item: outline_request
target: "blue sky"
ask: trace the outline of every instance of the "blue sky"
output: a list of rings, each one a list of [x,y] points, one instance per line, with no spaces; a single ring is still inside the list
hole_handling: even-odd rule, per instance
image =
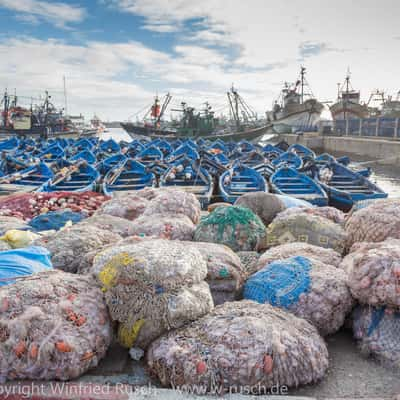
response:
[[[349,66],[352,72],[353,86],[361,90],[363,99],[367,99],[371,91],[378,88],[394,95],[400,88],[398,69],[400,54],[400,31],[397,19],[400,14],[400,2],[392,0],[356,0],[352,1],[282,0],[278,2],[269,0],[231,0],[224,2],[217,0],[203,0],[197,3],[180,0],[76,0],[70,1],[22,0],[0,0],[0,89],[16,90],[23,97],[38,96],[46,89],[50,90],[56,103],[62,104],[62,78],[67,77],[68,108],[71,113],[83,113],[89,117],[95,112],[105,119],[125,119],[132,117],[151,102],[156,92],[161,95],[170,90],[173,96],[173,106],[184,100],[198,107],[207,100],[222,112],[226,104],[226,92],[233,83],[260,115],[270,108],[284,81],[295,81],[301,64],[306,66],[313,93],[322,101],[333,101],[336,95],[337,83],[343,80]]]

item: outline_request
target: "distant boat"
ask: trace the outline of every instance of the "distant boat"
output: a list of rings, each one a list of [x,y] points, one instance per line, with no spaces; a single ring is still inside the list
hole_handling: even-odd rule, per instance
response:
[[[301,157],[300,157],[296,154],[292,152],[286,152],[281,154],[271,162],[277,169],[281,166],[286,166],[284,165],[297,169],[301,168],[303,164]]]
[[[300,157],[302,158],[307,157],[315,158],[316,156],[316,154],[312,150],[305,146],[295,143],[297,144],[293,144],[288,148],[287,152],[292,152],[296,154]]]
[[[322,187],[316,182],[308,176],[299,172],[292,168],[283,167],[279,169],[271,176],[270,180],[274,193],[285,195],[307,201],[312,204],[318,206],[328,206],[328,196]]]
[[[103,191],[106,195],[110,195],[115,191],[125,191],[138,190],[155,185],[155,175],[147,169],[144,165],[137,161],[132,159],[127,159],[113,168],[106,174],[103,183]]]
[[[274,104],[272,111],[267,112],[268,121],[272,124],[274,131],[278,133],[292,133],[293,130],[309,130],[314,128],[319,121],[324,105],[314,98],[311,93],[306,93],[305,90],[309,86],[305,79],[305,68],[301,66],[300,77],[293,86],[286,84],[281,93],[280,97]]]
[[[222,174],[219,179],[219,191],[222,198],[225,202],[233,203],[242,195],[248,193],[260,191],[265,192],[267,188],[266,182],[262,175],[253,169],[244,166],[238,163],[231,169]]]

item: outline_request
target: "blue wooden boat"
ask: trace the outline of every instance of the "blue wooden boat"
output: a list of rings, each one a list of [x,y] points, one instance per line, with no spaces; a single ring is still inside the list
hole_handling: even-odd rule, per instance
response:
[[[388,195],[377,186],[363,176],[336,162],[329,164],[329,168],[333,174],[331,178],[328,182],[319,182],[329,196],[329,204],[345,211],[349,211],[355,202],[381,198],[386,198]]]
[[[79,161],[75,163],[71,163],[65,160],[60,160],[56,163],[60,166],[64,166],[49,181],[40,188],[40,191],[46,192],[63,191],[71,191],[80,192],[93,190],[97,180],[100,176],[98,171],[92,166],[85,161]]]
[[[236,163],[232,168],[221,175],[219,179],[219,193],[225,202],[234,203],[238,197],[247,193],[260,191],[265,192],[267,189],[266,181],[258,172],[239,163]]]
[[[241,153],[250,152],[255,150],[255,146],[250,142],[246,140],[242,140],[237,143],[236,148],[238,151],[239,149]]]
[[[225,143],[222,140],[218,139],[212,143],[211,144],[207,149],[209,151],[214,150],[218,150],[223,153],[227,153],[227,147]]]
[[[211,200],[214,188],[213,179],[209,173],[204,167],[200,166],[200,163],[189,158],[180,159],[180,163],[171,167],[161,176],[160,183],[160,187],[172,187],[194,194],[198,199],[203,209],[206,209]]]
[[[199,159],[200,157],[198,151],[192,147],[189,143],[184,143],[175,150],[167,157],[167,161],[172,163],[175,159],[183,157],[189,158],[193,160]]]
[[[109,139],[109,140],[102,142],[99,145],[99,151],[105,153],[111,154],[112,153],[116,153],[120,152],[121,149],[119,143],[118,143],[113,139]]]
[[[97,168],[99,172],[102,176],[106,175],[110,170],[120,164],[128,158],[124,155],[120,153],[118,153],[103,160],[96,165]]]
[[[78,140],[73,144],[71,146],[71,150],[74,152],[79,152],[85,150],[91,150],[94,148],[94,144],[92,142],[85,138],[83,138]]]
[[[30,163],[27,160],[20,158],[15,157],[7,153],[3,152],[2,154],[1,152],[0,171],[0,176],[2,176],[9,175],[14,173],[25,169],[28,168]]]
[[[266,153],[271,152],[275,152],[279,154],[285,153],[284,152],[284,151],[277,147],[272,144],[268,144],[264,146],[262,150]]]
[[[283,153],[277,158],[272,161],[272,164],[277,168],[284,166],[285,166],[297,169],[301,167],[302,165],[302,160],[297,154],[290,152],[287,152]]]
[[[307,157],[315,158],[316,156],[314,152],[306,146],[299,144],[295,143],[297,144],[294,144],[290,145],[287,151],[290,152],[297,154],[298,156],[302,158]]]
[[[144,149],[139,153],[138,153],[136,157],[141,163],[145,165],[157,161],[161,161],[163,158],[163,154],[161,150],[157,147],[154,145],[152,145]]]
[[[350,164],[350,158],[346,156],[335,159],[335,157],[327,153],[323,153],[315,158],[316,162],[320,165],[328,165],[332,163],[337,162],[345,166],[354,172],[355,172],[367,178],[371,175],[371,171],[372,172],[370,167],[364,167],[361,165],[354,164]]]
[[[103,191],[106,195],[110,195],[115,191],[126,191],[139,190],[147,187],[151,187],[155,185],[155,175],[147,169],[145,165],[133,159],[127,159],[110,170],[106,175],[103,182]]]
[[[310,177],[292,168],[284,167],[279,169],[271,176],[270,181],[272,188],[275,193],[294,197],[298,199],[305,200],[314,205],[319,206],[328,206],[328,196],[322,187]]]
[[[54,176],[53,172],[47,164],[43,162],[39,162],[39,163],[31,166],[18,172],[0,178],[0,183],[3,184],[7,183],[8,184],[28,186],[33,190],[39,188],[47,182]]]
[[[164,157],[168,156],[172,151],[173,153],[173,148],[169,142],[165,140],[160,140],[157,145],[158,149],[160,149]]]
[[[1,141],[0,142],[0,151],[13,151],[17,149],[19,145],[20,141],[15,137],[12,137],[12,138]]]
[[[51,163],[61,158],[65,157],[65,152],[63,148],[58,144],[56,143],[43,150],[39,155],[38,153],[38,158],[42,160],[43,161]]]
[[[97,159],[96,160],[96,156],[90,151],[88,150],[84,150],[80,152],[69,158],[69,161],[74,162],[74,161],[83,160],[90,164],[95,164]]]

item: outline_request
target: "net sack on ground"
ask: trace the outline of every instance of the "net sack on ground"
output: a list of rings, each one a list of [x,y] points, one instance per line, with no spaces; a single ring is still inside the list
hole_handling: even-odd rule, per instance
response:
[[[156,214],[152,215],[144,215],[133,221],[133,235],[144,236],[150,236],[173,240],[185,240],[192,241],[195,230],[195,226],[191,220],[186,215],[178,214],[175,215],[171,214]]]
[[[194,236],[195,241],[218,243],[227,245],[234,251],[250,251],[257,250],[260,243],[265,240],[265,227],[260,218],[249,209],[244,207],[234,206],[229,207],[220,207],[216,209],[206,217],[202,219],[195,231]]]
[[[236,253],[240,260],[241,260],[242,268],[244,272],[246,280],[250,275],[258,271],[257,270],[258,261],[259,259],[261,254],[255,251],[241,251]]]
[[[178,214],[187,216],[195,225],[200,221],[201,206],[198,200],[194,194],[183,191],[175,190],[161,190],[159,194],[152,200],[150,202],[144,213],[145,216],[151,216],[156,214],[169,215],[173,215]]]
[[[323,336],[334,333],[343,325],[346,315],[352,310],[353,300],[346,283],[347,277],[346,273],[340,269],[319,262],[313,259],[298,256],[282,260],[272,262],[250,277],[244,285],[244,298],[262,303],[266,303],[286,309],[298,317],[306,319],[316,327]]]
[[[50,254],[47,249],[42,247],[32,246],[22,249],[4,251],[0,251],[0,286],[8,285],[16,282],[16,279],[25,276],[52,269],[52,264],[50,258]]]
[[[82,263],[83,256],[93,250],[100,250],[106,245],[118,242],[122,238],[118,234],[85,224],[78,224],[71,227],[61,230],[54,234],[42,237],[35,241],[34,244],[42,246],[50,250],[52,263],[54,268],[63,270],[69,272],[76,273],[79,267],[83,268]]]
[[[4,235],[7,231],[12,230],[30,230],[31,228],[29,224],[22,219],[21,218],[6,216],[0,216],[0,235]]]
[[[74,224],[79,222],[86,217],[80,213],[69,211],[63,211],[54,211],[39,215],[33,218],[29,223],[30,227],[32,227],[37,232],[53,230],[58,230],[64,227],[68,223]]]
[[[354,243],[361,242],[380,242],[391,237],[400,239],[400,199],[386,199],[384,200],[377,200],[370,205],[355,212],[347,219],[345,226],[346,231],[348,236],[347,241],[347,248],[350,248]]]
[[[348,282],[352,295],[361,303],[376,306],[387,306],[400,308],[400,239],[389,239],[378,243],[363,243],[358,249],[346,256],[343,262],[343,268],[348,272]]]
[[[267,227],[276,216],[286,208],[284,204],[281,199],[274,194],[262,192],[254,192],[252,193],[248,193],[241,196],[236,200],[235,205],[237,206],[246,207],[253,211],[262,221]]]
[[[359,347],[363,354],[372,356],[387,366],[392,367],[400,368],[400,313],[398,310],[386,307],[377,308],[368,306],[358,306],[353,313],[353,330],[354,336],[358,341]]]
[[[26,247],[32,244],[36,240],[40,237],[39,235],[30,231],[25,231],[12,229],[12,230],[7,231],[4,235],[0,237],[0,241],[6,242],[13,249]]]
[[[0,380],[27,379],[50,380],[55,379],[66,380],[78,377],[97,364],[104,355],[110,343],[112,335],[108,313],[100,290],[90,278],[70,274],[60,271],[48,271],[20,279],[14,284],[3,287],[0,292],[1,313],[0,318],[0,345],[1,363]]]
[[[130,192],[128,193],[124,193],[124,196],[120,195],[104,203],[96,213],[96,215],[109,215],[122,218],[133,221],[137,218],[142,215],[149,203],[148,200],[138,195],[134,192]]]
[[[328,353],[324,341],[313,326],[306,321],[275,307],[250,301],[227,302],[217,307],[209,314],[190,325],[161,337],[150,345],[147,355],[147,363],[151,371],[157,375],[162,385],[189,391],[199,389],[213,394],[234,393],[249,393],[270,394],[265,391],[275,385],[293,387],[318,381],[325,375],[328,367]]]
[[[206,281],[209,285],[215,305],[221,304],[227,301],[233,301],[237,299],[241,292],[245,277],[242,267],[240,259],[229,247],[218,244],[202,242],[188,242],[184,244],[193,247],[199,251],[206,262],[208,271]]]
[[[135,231],[133,222],[124,218],[114,216],[106,214],[102,215],[96,214],[84,220],[79,224],[80,226],[85,225],[89,225],[94,226],[100,229],[115,233],[123,237],[133,236]]]
[[[263,268],[272,262],[296,256],[300,256],[319,261],[324,264],[333,266],[338,268],[340,266],[342,259],[339,253],[331,249],[323,248],[306,243],[294,242],[273,247],[266,251],[259,257],[256,269],[257,271]]]
[[[284,218],[277,218],[271,223],[267,229],[266,241],[265,246],[267,248],[288,243],[299,242],[309,243],[316,246],[333,249],[339,253],[343,254],[346,240],[346,233],[340,225],[319,216],[302,214],[290,215]]]
[[[159,239],[150,241],[146,240],[132,244],[110,248],[100,253],[95,257],[92,271],[102,285],[111,316],[114,321],[120,322],[118,336],[120,343],[126,347],[134,347],[145,348],[157,337],[168,330],[179,327],[202,316],[210,311],[213,307],[213,302],[209,287],[205,281],[207,274],[207,265],[199,251],[180,242]]]
[[[333,207],[326,206],[326,207],[295,207],[289,208],[278,214],[277,218],[285,218],[290,215],[301,214],[315,215],[326,218],[336,223],[340,224],[344,224],[345,218],[345,214],[341,211]]]

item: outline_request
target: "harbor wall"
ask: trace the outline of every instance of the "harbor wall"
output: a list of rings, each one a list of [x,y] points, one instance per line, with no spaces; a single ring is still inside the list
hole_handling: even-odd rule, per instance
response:
[[[364,157],[365,161],[374,160],[381,164],[396,164],[400,162],[400,141],[389,140],[378,138],[363,138],[336,136],[324,136],[316,134],[305,134],[301,135],[293,134],[279,134],[276,140],[284,140],[290,144],[299,143],[319,152],[336,152],[352,154]]]

